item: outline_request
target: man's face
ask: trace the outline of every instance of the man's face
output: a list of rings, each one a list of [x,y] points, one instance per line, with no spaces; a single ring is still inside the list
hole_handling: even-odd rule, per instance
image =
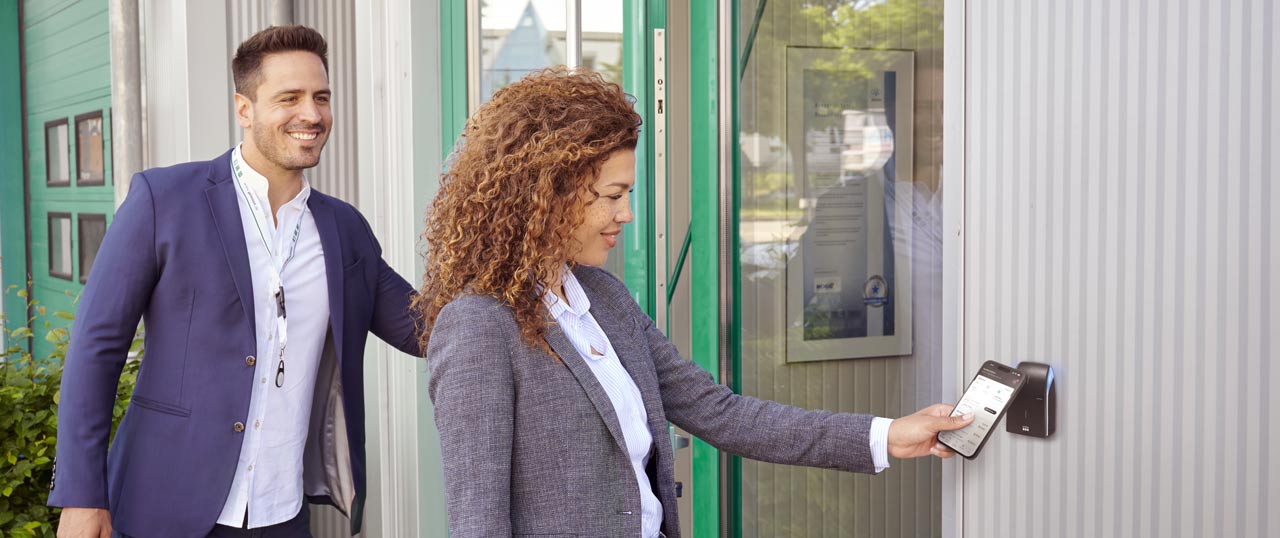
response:
[[[320,58],[314,54],[302,50],[270,54],[262,59],[259,75],[260,82],[253,97],[236,94],[238,122],[245,131],[245,144],[252,144],[269,165],[283,171],[301,170],[317,166],[332,124],[332,114],[330,106],[331,93],[326,71]]]

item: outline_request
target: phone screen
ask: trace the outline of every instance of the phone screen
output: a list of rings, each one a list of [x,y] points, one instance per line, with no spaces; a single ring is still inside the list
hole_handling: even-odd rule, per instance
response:
[[[938,436],[940,442],[965,457],[971,459],[977,455],[1022,385],[1023,374],[1016,369],[994,361],[987,361],[969,385],[961,399],[954,409],[951,416],[957,416],[972,412],[975,420],[963,429],[941,432]]]

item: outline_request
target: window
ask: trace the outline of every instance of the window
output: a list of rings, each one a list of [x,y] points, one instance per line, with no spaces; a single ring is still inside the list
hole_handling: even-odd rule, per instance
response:
[[[66,186],[70,184],[68,126],[68,121],[64,118],[45,123],[46,137],[46,186]]]
[[[79,214],[78,219],[78,245],[79,249],[80,283],[86,283],[106,230],[106,220],[104,214]]]
[[[566,6],[564,0],[484,0],[481,15],[480,91],[478,96],[481,102],[486,101],[499,89],[516,81],[533,71],[551,66],[566,64],[566,38],[568,34]],[[623,2],[619,0],[582,1],[580,17],[581,55],[580,66],[600,73],[608,80],[622,84],[622,42]]]
[[[48,242],[49,272],[51,276],[67,280],[72,280],[71,214],[67,213],[55,213],[51,212],[48,216]]]
[[[76,185],[81,186],[93,186],[104,185],[105,181],[104,166],[104,126],[102,110],[79,115],[75,118],[77,137],[76,145],[77,149],[77,178]]]

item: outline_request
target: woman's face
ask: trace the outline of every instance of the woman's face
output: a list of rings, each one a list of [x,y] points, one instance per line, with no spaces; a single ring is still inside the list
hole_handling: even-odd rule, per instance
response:
[[[601,266],[606,262],[610,249],[615,246],[623,224],[630,223],[634,219],[630,207],[630,192],[635,182],[635,153],[631,150],[620,150],[612,154],[602,165],[593,187],[600,196],[586,206],[584,222],[571,233],[577,250],[570,253],[572,261],[580,265]]]

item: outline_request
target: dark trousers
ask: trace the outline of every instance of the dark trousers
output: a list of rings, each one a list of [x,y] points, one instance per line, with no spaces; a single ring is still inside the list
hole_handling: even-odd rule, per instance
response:
[[[252,529],[236,528],[217,524],[207,538],[311,538],[309,523],[309,506],[304,500],[300,512],[291,520],[271,526]]]
[[[309,527],[309,507],[305,501],[300,511],[292,520],[271,526],[253,529],[239,528],[220,525],[216,525],[208,535],[208,538],[312,538]],[[112,538],[133,538],[118,532],[113,532]]]

